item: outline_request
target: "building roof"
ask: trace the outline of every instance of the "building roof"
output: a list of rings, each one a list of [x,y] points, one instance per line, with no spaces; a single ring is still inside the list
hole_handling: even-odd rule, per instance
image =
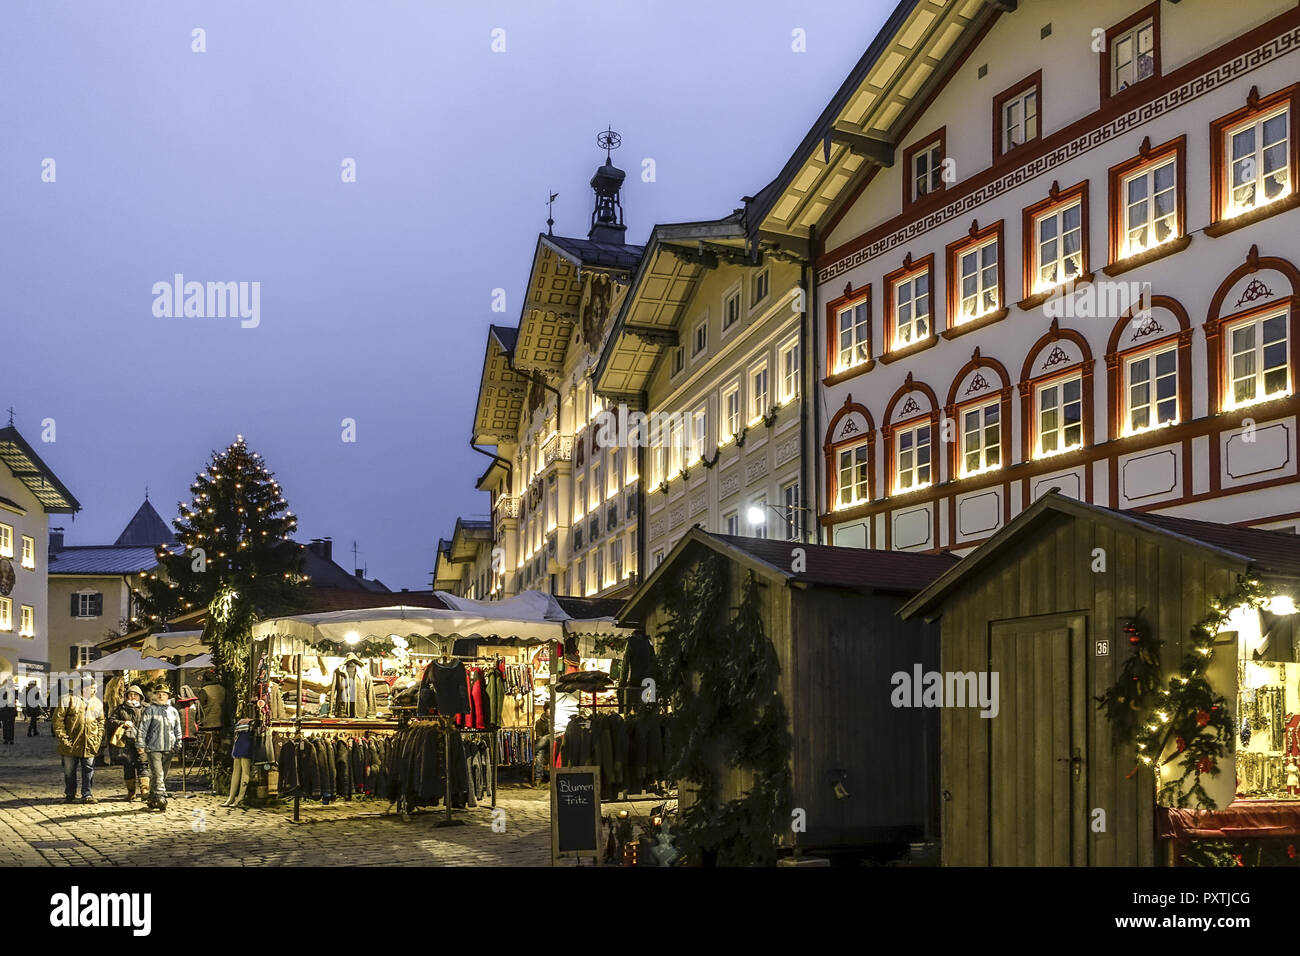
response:
[[[900,140],[934,92],[969,51],[992,18],[1016,7],[1016,0],[937,4],[920,0],[901,0],[869,46],[774,180],[752,198],[746,209],[746,223],[752,237],[776,241],[808,259],[810,228],[819,226],[853,195],[871,171],[894,163]]]
[[[46,513],[75,513],[81,510],[81,505],[14,427],[10,425],[0,429],[0,460],[28,489],[37,499]]]
[[[539,241],[555,247],[567,258],[583,268],[606,268],[621,271],[629,271],[635,268],[641,256],[643,250],[642,246],[601,242],[588,239],[581,239],[542,234]]]
[[[118,537],[114,545],[120,547],[141,546],[152,546],[175,543],[177,539],[146,497],[144,501]]]
[[[719,220],[655,225],[592,376],[598,393],[613,395],[634,395],[643,391],[663,352],[679,343],[680,327],[702,279],[722,256],[732,261],[747,261],[746,236],[739,211]]]
[[[153,569],[159,565],[154,545],[114,546],[67,546],[49,556],[47,568],[49,575],[118,575],[136,573]]]
[[[664,580],[680,573],[674,566],[688,549],[702,546],[730,558],[759,573],[782,579],[790,586],[839,588],[868,593],[915,594],[956,565],[959,559],[948,553],[914,553],[806,544],[784,540],[755,538],[714,534],[695,527],[682,538],[665,559],[635,592],[618,615],[620,622],[642,619],[649,598],[660,588]],[[793,551],[796,547],[804,552],[800,571],[793,570]]]
[[[299,545],[303,563],[303,572],[307,576],[314,588],[335,588],[348,593],[368,592],[383,594],[391,594],[388,588],[379,581],[358,576],[354,573],[350,573],[331,559],[326,558],[304,545]]]
[[[588,619],[606,617],[615,617],[624,605],[624,600],[615,598],[578,597],[572,596],[556,596],[556,600],[564,611],[574,619]]]
[[[919,593],[899,611],[904,618],[921,613],[931,618],[941,612],[942,599],[969,576],[989,564],[1006,548],[1013,546],[1022,536],[1048,518],[1062,515],[1099,521],[1128,530],[1147,534],[1192,548],[1242,572],[1269,577],[1300,578],[1300,536],[1288,532],[1247,528],[1167,515],[1116,510],[1078,501],[1053,490],[1041,497],[1014,518],[983,544]]]
[[[530,385],[530,381],[512,368],[513,353],[518,337],[518,329],[490,324],[485,351],[470,443],[496,446],[517,441],[519,425]]]

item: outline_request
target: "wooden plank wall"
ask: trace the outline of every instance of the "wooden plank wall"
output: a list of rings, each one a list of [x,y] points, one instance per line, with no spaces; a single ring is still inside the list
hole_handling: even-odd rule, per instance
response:
[[[938,714],[930,708],[894,708],[892,674],[901,671],[911,675],[917,663],[926,671],[938,669],[938,627],[918,621],[903,621],[896,615],[903,599],[814,588],[791,591],[794,616],[788,647],[776,646],[792,682],[786,699],[794,703],[793,781],[796,805],[807,809],[809,829],[798,842],[812,846],[856,845],[918,839],[937,832],[938,746]],[[847,771],[849,798],[837,798],[827,777],[834,770]]]
[[[1087,617],[1087,633],[1079,644],[1089,700],[1085,702],[1087,798],[1081,820],[1089,865],[1152,865],[1155,861],[1153,775],[1146,770],[1131,774],[1136,763],[1131,745],[1114,746],[1110,725],[1091,698],[1104,692],[1116,679],[1130,650],[1118,627],[1118,618],[1140,611],[1164,643],[1163,660],[1167,674],[1178,667],[1190,629],[1207,612],[1207,599],[1230,588],[1234,569],[1207,561],[1204,552],[1101,522],[1063,516],[1048,516],[1036,528],[1028,529],[1016,547],[1005,547],[999,560],[972,577],[948,597],[942,610],[941,668],[949,672],[987,669],[990,626],[993,622],[1078,611]],[[946,865],[986,865],[989,860],[989,723],[971,709],[944,709],[941,715],[941,787],[952,796],[943,805],[943,860]],[[1105,832],[1094,832],[1088,824],[1094,807],[1106,812]],[[1094,644],[1098,637],[1112,640],[1109,657],[1095,657]],[[1105,552],[1106,572],[1091,571],[1096,547]],[[1015,719],[1005,708],[997,719]],[[1009,688],[1005,676],[1002,685],[1004,701]]]

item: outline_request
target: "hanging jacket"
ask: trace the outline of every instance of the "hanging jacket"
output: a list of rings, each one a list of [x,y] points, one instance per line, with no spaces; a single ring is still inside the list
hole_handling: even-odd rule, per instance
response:
[[[201,711],[200,716],[200,725],[203,730],[220,730],[223,724],[224,706],[226,695],[226,690],[224,686],[218,683],[208,683],[203,686],[199,693]]]
[[[506,696],[506,681],[504,675],[504,664],[499,662],[496,667],[491,668],[487,674],[485,687],[487,728],[499,728],[504,722],[504,707]]]
[[[468,672],[467,694],[469,701],[469,710],[466,716],[465,726],[474,729],[484,729],[488,726],[486,710],[487,699],[483,671],[479,668],[475,667]]]
[[[349,741],[340,738],[333,741],[333,754],[335,773],[335,792],[339,797],[351,801],[353,792],[352,779],[351,760]]]
[[[367,669],[359,662],[352,672],[352,694],[348,693],[349,670],[346,662],[333,673],[330,695],[330,712],[332,716],[363,718],[373,717],[377,711],[372,677]]]
[[[621,711],[626,712],[648,702],[643,700],[643,680],[648,678],[657,682],[659,678],[657,663],[652,643],[646,635],[638,633],[630,636],[627,640],[620,677],[618,683],[618,698]]]

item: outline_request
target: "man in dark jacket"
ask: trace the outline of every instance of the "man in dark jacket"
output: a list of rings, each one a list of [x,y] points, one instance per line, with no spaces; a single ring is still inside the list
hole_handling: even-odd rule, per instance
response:
[[[17,713],[17,705],[18,689],[15,681],[8,679],[0,688],[0,734],[5,745],[14,745],[14,730]]]
[[[43,705],[42,696],[37,682],[33,680],[29,682],[24,691],[23,700],[24,715],[28,721],[27,737],[39,736],[38,722],[40,717]]]

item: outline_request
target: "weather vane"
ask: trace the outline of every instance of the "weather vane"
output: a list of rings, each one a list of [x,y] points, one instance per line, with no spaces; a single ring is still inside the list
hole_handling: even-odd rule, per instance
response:
[[[597,134],[597,142],[599,147],[605,149],[607,153],[607,160],[611,159],[610,155],[613,150],[619,148],[621,144],[621,138],[620,134],[607,127],[607,130]]]
[[[553,235],[553,203],[558,198],[559,192],[550,192],[548,200],[548,217],[547,221],[548,229],[548,235]]]

